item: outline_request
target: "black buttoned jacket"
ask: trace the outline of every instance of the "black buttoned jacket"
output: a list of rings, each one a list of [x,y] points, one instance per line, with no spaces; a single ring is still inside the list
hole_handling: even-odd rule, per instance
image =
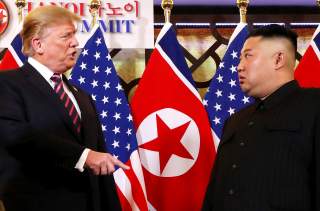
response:
[[[320,89],[303,89],[299,87],[296,81],[291,81],[280,88],[263,101],[258,100],[253,104],[232,116],[226,123],[218,150],[217,156],[203,206],[203,210],[226,211],[274,211],[278,210],[289,211],[320,211]]]

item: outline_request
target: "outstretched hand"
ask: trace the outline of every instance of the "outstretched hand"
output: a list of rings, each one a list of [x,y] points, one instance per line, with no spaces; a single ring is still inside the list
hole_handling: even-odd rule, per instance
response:
[[[126,165],[119,160],[112,156],[111,154],[107,153],[95,152],[97,151],[90,150],[87,157],[85,164],[85,166],[91,170],[95,175],[107,175],[112,174],[115,170],[115,166],[118,166],[123,169],[126,170],[130,169],[130,167]]]

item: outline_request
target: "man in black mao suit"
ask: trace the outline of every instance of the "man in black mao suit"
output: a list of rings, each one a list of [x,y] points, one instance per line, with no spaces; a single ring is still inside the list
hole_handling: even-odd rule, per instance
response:
[[[114,164],[126,169],[126,166],[105,151],[101,128],[96,114],[95,107],[90,97],[81,90],[70,85],[63,74],[75,64],[76,58],[76,49],[78,42],[75,37],[76,30],[74,22],[80,20],[78,16],[62,8],[54,6],[45,6],[34,10],[26,17],[21,34],[23,42],[23,52],[30,57],[20,69],[1,73],[0,78],[0,197],[7,211],[94,211],[119,210],[120,206],[116,194],[112,176],[105,176],[114,172]]]
[[[231,116],[225,125],[210,183],[208,187],[202,210],[227,211],[320,211],[320,94],[319,89],[302,89],[293,78],[295,63],[295,54],[297,47],[297,35],[285,27],[276,25],[270,25],[253,31],[247,38],[241,53],[241,59],[238,69],[240,86],[247,94],[256,98],[256,102],[252,105]]]

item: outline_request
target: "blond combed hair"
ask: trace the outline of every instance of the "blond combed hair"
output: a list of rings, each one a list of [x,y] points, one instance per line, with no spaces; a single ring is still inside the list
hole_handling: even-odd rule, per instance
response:
[[[41,37],[46,29],[51,26],[55,26],[64,23],[71,23],[78,22],[82,19],[80,17],[66,9],[53,5],[47,6],[41,6],[35,9],[29,13],[26,17],[24,21],[22,30],[20,34],[23,44],[23,48],[22,50],[25,55],[30,56],[34,55],[34,51],[31,44],[31,40],[35,37]]]

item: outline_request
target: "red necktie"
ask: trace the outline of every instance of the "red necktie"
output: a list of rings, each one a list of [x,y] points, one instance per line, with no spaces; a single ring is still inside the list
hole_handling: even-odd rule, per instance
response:
[[[55,93],[59,96],[59,98],[62,102],[68,113],[75,127],[77,132],[80,133],[80,131],[81,125],[79,116],[77,111],[74,105],[65,91],[63,87],[63,83],[59,74],[55,73],[54,74],[50,79],[55,83],[54,88]]]

